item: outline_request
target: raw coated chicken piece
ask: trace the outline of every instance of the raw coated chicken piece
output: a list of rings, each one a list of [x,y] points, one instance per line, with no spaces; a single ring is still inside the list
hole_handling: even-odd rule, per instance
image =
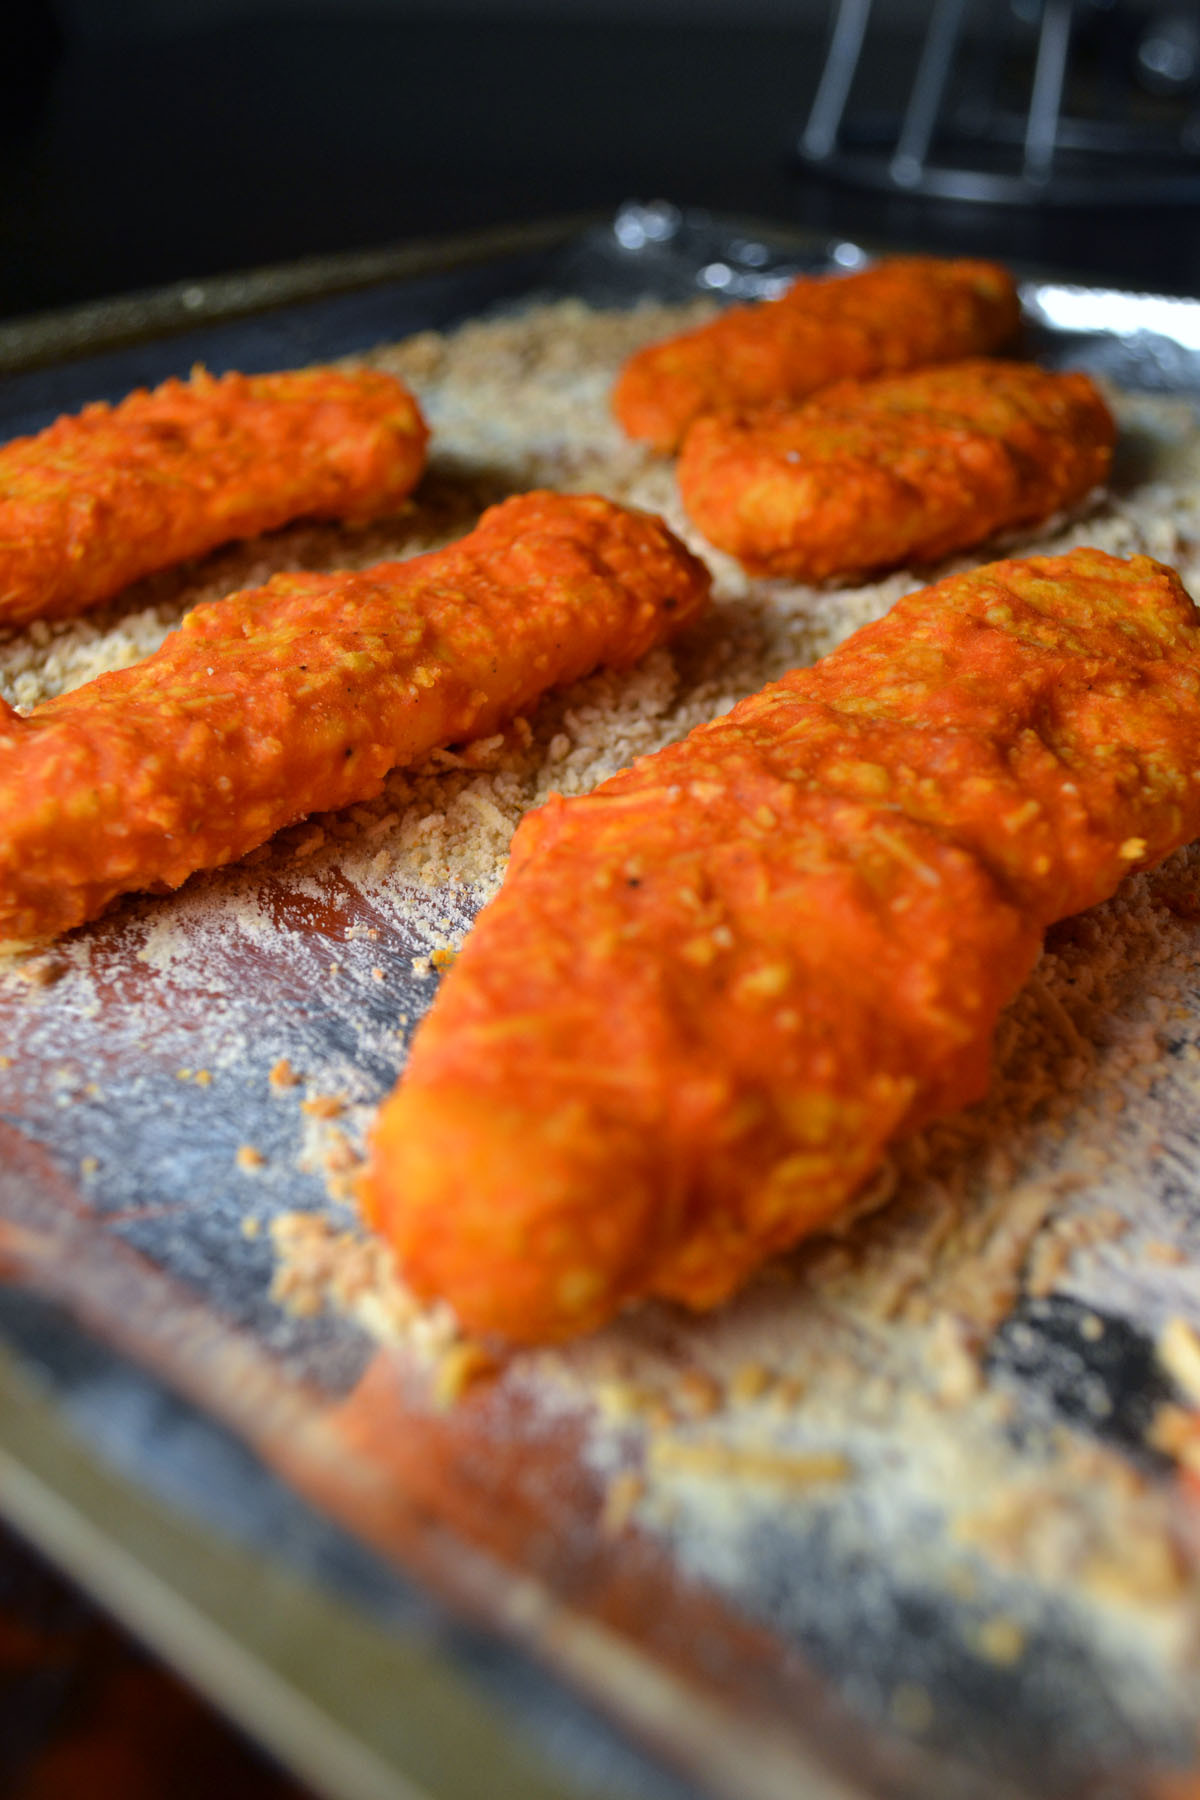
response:
[[[415,1037],[406,1075],[377,1120],[363,1198],[415,1291],[449,1301],[466,1328],[522,1342],[552,1341],[598,1326],[629,1302],[652,1295],[708,1309],[730,1295],[763,1260],[837,1217],[877,1167],[890,1141],[983,1095],[996,1019],[1030,973],[1048,924],[1107,898],[1128,870],[1148,867],[1200,833],[1200,616],[1171,569],[1082,548],[1066,556],[994,563],[909,596],[813,667],[796,671],[579,799],[553,799],[520,825],[505,886],[482,915]]]
[[[196,608],[150,658],[45,703],[26,718],[0,701],[0,944],[38,940],[82,923],[123,891],[175,888],[193,872],[230,862],[304,815],[377,795],[389,770],[441,746],[491,732],[553,686],[576,679],[599,665],[628,666],[692,619],[708,601],[709,575],[657,518],[595,497],[532,492],[485,512],[474,532],[444,550],[355,572],[282,574],[265,585]]]
[[[171,379],[152,391],[139,390],[114,407],[98,402],[38,433],[0,446],[0,626],[74,615],[111,597],[138,579],[237,538],[251,537],[301,517],[363,520],[397,509],[423,472],[428,433],[415,400],[401,382],[379,371],[314,368],[249,377],[234,372],[216,379],[200,368],[185,382]]]
[[[1020,307],[1013,280],[1001,266],[986,262],[914,257],[885,260],[856,274],[801,278],[779,299],[728,309],[710,324],[640,349],[625,364],[614,391],[614,412],[627,433],[666,453],[675,451],[693,420],[712,412],[758,408],[778,402],[798,402],[831,383],[959,359],[1003,348],[1016,334]]]
[[[701,418],[688,431],[676,473],[685,509],[707,539],[755,573],[817,581],[935,559],[982,542],[999,531],[1035,524],[1078,502],[1108,476],[1116,432],[1107,404],[1085,373],[1053,374],[1029,364],[977,359],[865,382],[837,384],[799,408]]]

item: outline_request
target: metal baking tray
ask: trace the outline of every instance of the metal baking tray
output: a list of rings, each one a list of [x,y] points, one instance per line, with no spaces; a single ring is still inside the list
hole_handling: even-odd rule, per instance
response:
[[[258,937],[200,913],[191,923],[218,982],[144,954],[156,903],[133,901],[88,931],[86,961],[53,966],[35,995],[0,988],[0,1244],[0,1509],[320,1789],[343,1800],[396,1796],[717,1796],[1027,1800],[1168,1796],[1196,1767],[1197,1714],[1184,1691],[1146,1692],[1144,1666],[1089,1638],[1086,1616],[1058,1589],[1014,1635],[977,1647],[1018,1578],[984,1571],[973,1593],[931,1581],[939,1530],[936,1507],[907,1527],[928,1553],[899,1568],[886,1534],[847,1530],[853,1503],[754,1491],[733,1522],[687,1511],[661,1531],[649,1515],[606,1524],[605,1487],[636,1433],[598,1425],[589,1400],[546,1405],[529,1376],[503,1375],[445,1411],[431,1401],[425,1372],[342,1317],[295,1318],[271,1302],[267,1236],[247,1237],[237,1146],[263,1145],[281,1175],[255,1182],[252,1210],[329,1208],[320,1180],[294,1170],[301,1122],[268,1094],[260,1070],[301,1043],[308,1069],[353,1067],[359,1101],[383,1096],[403,1059],[395,1017],[418,1018],[433,989],[412,967],[429,945],[418,927],[382,917],[344,880],[315,899],[266,869],[277,930]],[[622,307],[642,298],[767,296],[796,271],[855,266],[863,247],[654,205],[626,205],[613,221],[536,228],[204,284],[0,329],[0,434],[35,430],[61,411],[205,364],[254,370],[324,359],[554,296]],[[1067,1280],[1047,1295],[1016,1291],[986,1355],[1011,1398],[1013,1440],[1065,1430],[1128,1470],[1128,1480],[1175,1505],[1176,1473],[1147,1437],[1153,1405],[1174,1395],[1153,1354],[1154,1308],[1132,1278],[1109,1309]],[[1098,290],[1033,274],[1022,291],[1032,346],[1045,361],[1089,368],[1125,386],[1200,399],[1200,303]],[[1160,1233],[1200,1234],[1195,1145],[1182,1090],[1162,1103],[1173,1169],[1148,1168]],[[687,1369],[703,1329],[655,1312],[640,1327],[643,1349]],[[1200,1319],[1187,1248],[1170,1305]],[[210,1086],[180,1088],[182,1066],[216,1070]],[[342,972],[336,999],[320,978],[334,955]],[[1168,1046],[1182,1070],[1191,1023]],[[1184,1501],[1176,1553],[1192,1556]]]

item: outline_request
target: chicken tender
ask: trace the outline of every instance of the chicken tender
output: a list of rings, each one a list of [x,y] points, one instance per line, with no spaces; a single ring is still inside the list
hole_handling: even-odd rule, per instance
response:
[[[997,350],[1014,338],[1019,322],[1019,304],[1013,280],[1001,266],[985,262],[914,257],[890,259],[854,274],[800,279],[778,300],[731,308],[706,326],[643,348],[628,360],[614,389],[614,412],[627,433],[663,452],[675,451],[693,420],[712,412],[798,402],[843,377],[860,379]]]
[[[580,799],[553,799],[519,827],[507,882],[479,921],[416,1036],[406,1076],[378,1117],[363,1197],[417,1292],[449,1300],[467,1328],[525,1343],[559,1339],[599,1325],[627,1302],[653,1295],[707,1309],[730,1295],[765,1258],[833,1220],[878,1165],[889,1141],[984,1094],[996,1018],[1032,970],[1048,923],[1105,899],[1130,869],[1148,867],[1200,832],[1200,617],[1171,569],[1083,548],[1066,556],[994,563],[910,596],[813,667],[796,671]]]
[[[707,601],[708,574],[656,518],[595,497],[532,493],[491,508],[467,537],[444,550],[351,573],[278,575],[265,586],[197,607],[148,659],[44,704],[25,718],[0,701],[0,940],[12,945],[58,933],[93,916],[122,891],[175,888],[192,872],[232,861],[302,815],[373,797],[390,769],[442,745],[490,732],[553,685],[573,680],[601,663],[626,667],[695,616]]]
[[[0,626],[76,614],[115,595],[131,582],[232,539],[252,536],[302,516],[361,520],[393,510],[407,497],[423,471],[428,432],[415,401],[403,384],[380,371],[316,369],[248,377],[234,372],[217,379],[198,368],[187,383],[171,379],[152,391],[137,391],[114,408],[100,402],[0,448]]]
[[[978,359],[865,382],[837,384],[799,408],[705,417],[690,427],[676,472],[684,507],[706,538],[754,572],[813,581],[888,568],[910,559],[927,562],[984,541],[999,530],[1034,524],[1077,502],[1108,476],[1116,432],[1110,411],[1093,383],[1082,373],[1053,374],[1031,365]]]

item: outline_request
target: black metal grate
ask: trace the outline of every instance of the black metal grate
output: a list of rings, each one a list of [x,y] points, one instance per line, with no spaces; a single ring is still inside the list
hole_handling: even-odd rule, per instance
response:
[[[866,109],[854,99],[864,73],[889,80],[878,59],[890,55],[893,41],[872,28],[872,0],[834,0],[829,48],[811,111],[797,146],[801,160],[857,184],[943,198],[990,202],[1094,205],[1163,203],[1200,199],[1200,7],[1181,3],[1152,14],[1108,0],[933,1],[906,99],[898,108]]]

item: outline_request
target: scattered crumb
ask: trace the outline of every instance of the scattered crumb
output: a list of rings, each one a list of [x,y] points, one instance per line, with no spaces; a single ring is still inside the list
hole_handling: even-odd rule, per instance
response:
[[[1158,1338],[1157,1351],[1159,1361],[1190,1403],[1200,1409],[1200,1336],[1189,1322],[1180,1316],[1173,1316],[1167,1322]]]
[[[608,1482],[600,1518],[600,1530],[605,1537],[612,1538],[620,1536],[630,1522],[645,1491],[644,1479],[639,1472],[628,1469],[619,1472]]]
[[[765,1395],[771,1384],[771,1375],[761,1363],[755,1362],[741,1363],[735,1370],[729,1385],[730,1398],[737,1405],[751,1404]]]
[[[359,1166],[362,1160],[360,1155],[344,1132],[334,1128],[326,1134],[322,1155],[323,1166],[329,1171],[344,1171]]]
[[[1148,1441],[1152,1446],[1181,1464],[1195,1474],[1200,1474],[1200,1421],[1191,1410],[1172,1403],[1164,1403],[1157,1408],[1148,1434]]]
[[[927,1343],[927,1356],[930,1363],[934,1389],[939,1400],[948,1408],[960,1407],[979,1392],[982,1385],[982,1373],[977,1358],[970,1352],[961,1320],[948,1313],[938,1313]]]
[[[259,1169],[265,1165],[266,1159],[262,1152],[257,1148],[249,1144],[244,1144],[238,1147],[236,1154],[236,1162],[238,1167],[247,1171]]]
[[[448,1408],[456,1404],[471,1387],[497,1371],[496,1358],[484,1346],[472,1341],[464,1341],[450,1346],[436,1361],[433,1379],[433,1392],[435,1403],[441,1408]]]
[[[421,1305],[399,1277],[390,1249],[381,1239],[338,1226],[319,1214],[287,1211],[271,1218],[269,1230],[277,1258],[271,1297],[287,1311],[310,1317],[330,1306],[355,1319],[381,1343],[404,1346],[425,1360],[434,1360],[459,1338],[457,1325],[447,1307]]]
[[[772,1385],[768,1397],[771,1408],[775,1412],[785,1414],[797,1408],[804,1399],[807,1389],[807,1382],[801,1377],[786,1377],[778,1380]]]
[[[853,1472],[847,1456],[837,1452],[782,1452],[769,1447],[757,1448],[732,1446],[723,1442],[691,1442],[659,1436],[651,1438],[648,1454],[654,1472],[712,1479],[778,1483],[792,1489],[845,1481]]]
[[[953,1593],[958,1599],[969,1602],[977,1598],[979,1590],[979,1579],[976,1570],[964,1563],[953,1563],[946,1572],[945,1583],[948,1592]]]
[[[284,1090],[289,1089],[299,1084],[301,1077],[296,1073],[287,1057],[282,1057],[274,1064],[269,1072],[268,1077],[269,1084],[276,1090]]]
[[[320,1119],[332,1119],[340,1116],[346,1103],[342,1097],[329,1094],[317,1094],[307,1098],[301,1102],[301,1111],[309,1116]]]
[[[291,858],[294,863],[300,863],[310,858],[326,843],[326,833],[320,826],[307,828],[291,848]]]
[[[1044,1297],[1055,1290],[1076,1252],[1119,1238],[1129,1230],[1129,1221],[1110,1207],[1101,1207],[1090,1213],[1073,1214],[1052,1219],[1033,1245],[1027,1266],[1026,1285],[1028,1292],[1035,1297]]]
[[[65,960],[51,956],[43,956],[26,961],[18,966],[17,974],[33,988],[46,988],[55,984],[66,974],[69,966]]]
[[[679,1377],[674,1386],[673,1397],[675,1404],[685,1416],[696,1418],[712,1416],[722,1404],[722,1390],[715,1380],[700,1370],[687,1368]]]
[[[988,1661],[1001,1666],[1008,1666],[1017,1662],[1024,1653],[1026,1640],[1025,1635],[1020,1626],[1010,1618],[998,1615],[984,1621],[974,1635],[974,1645],[979,1654]]]
[[[244,1239],[251,1241],[256,1240],[261,1234],[261,1221],[255,1216],[249,1215],[242,1219],[241,1228],[241,1233]]]
[[[1121,1546],[1099,1550],[1083,1562],[1081,1576],[1091,1600],[1103,1605],[1114,1605],[1137,1612],[1158,1606],[1177,1604],[1189,1590],[1191,1578],[1175,1542],[1164,1534],[1154,1533]]]
[[[619,1377],[603,1377],[591,1384],[590,1397],[604,1418],[611,1423],[620,1424],[644,1417],[652,1406],[657,1403],[654,1395],[638,1384]]]
[[[902,1731],[913,1735],[926,1731],[934,1720],[934,1707],[930,1696],[924,1688],[912,1683],[901,1683],[893,1690],[889,1710],[893,1722]]]

